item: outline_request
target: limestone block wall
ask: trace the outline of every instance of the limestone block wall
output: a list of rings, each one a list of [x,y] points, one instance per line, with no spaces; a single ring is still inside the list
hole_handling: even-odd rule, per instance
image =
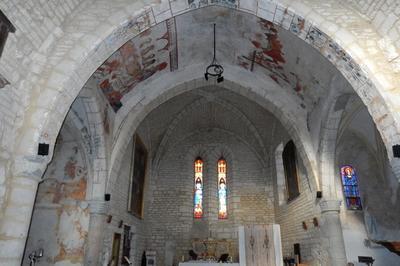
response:
[[[63,23],[71,14],[82,1],[81,0],[51,1],[21,1],[5,0],[0,2],[0,8],[2,11],[16,28],[15,33],[9,34],[3,53],[0,60],[0,75],[4,77],[10,84],[0,89],[0,111],[1,115],[0,132],[0,160],[9,158],[15,139],[15,132],[13,132],[22,122],[23,111],[19,107],[28,105],[28,99],[24,97],[28,95],[31,84],[21,82],[25,79],[32,78],[29,67],[33,65],[35,74],[45,63],[45,55],[49,52],[50,48],[62,34]],[[0,205],[1,207],[2,192],[0,190]]]
[[[14,153],[15,143],[18,141],[17,136],[17,131],[24,122],[26,108],[29,104],[31,100],[33,84],[39,81],[39,72],[48,64],[47,57],[57,41],[63,34],[64,23],[83,1],[82,0],[50,1],[21,1],[5,0],[0,2],[0,9],[7,17],[16,29],[15,33],[9,33],[0,61],[0,76],[4,77],[8,84],[0,89],[0,202],[0,210],[3,206],[3,202],[6,191],[7,178],[11,176],[12,160]],[[32,109],[27,112],[32,114]]]
[[[146,231],[146,224],[148,219],[145,212],[143,219],[139,219],[128,212],[128,202],[130,187],[130,173],[132,161],[132,140],[127,147],[121,163],[121,167],[119,171],[117,180],[111,192],[111,199],[109,209],[109,213],[112,217],[111,222],[106,224],[106,230],[104,236],[104,258],[107,262],[111,260],[112,242],[114,233],[120,233],[122,237],[121,239],[120,254],[119,258],[121,263],[122,252],[123,232],[123,226],[119,227],[120,221],[123,221],[123,225],[127,225],[131,227],[131,231],[133,235],[131,242],[130,260],[133,261],[135,266],[140,265],[141,256],[146,247],[145,235]],[[145,196],[145,202],[144,209],[146,210],[148,205],[146,199],[148,194],[145,189],[144,198]],[[148,174],[146,178],[150,178]]]
[[[157,265],[170,265],[170,261],[164,260],[173,258],[175,262],[183,255],[188,259],[188,250],[192,249],[191,244],[192,239],[205,239],[210,237],[214,239],[237,239],[237,226],[249,224],[266,224],[274,222],[273,188],[271,178],[266,175],[263,164],[256,156],[250,147],[231,134],[215,129],[197,131],[171,145],[160,162],[157,172],[153,172],[150,190],[152,201],[147,211],[149,240],[148,247],[157,251]],[[217,161],[222,154],[228,162],[227,184],[228,188],[228,218],[224,220],[218,220],[217,176]],[[204,217],[200,219],[193,219],[193,195],[194,177],[193,162],[197,156],[201,156],[204,162],[204,172],[203,207]],[[173,249],[166,249],[167,246],[173,246]],[[239,259],[236,253],[235,260]]]
[[[89,213],[88,204],[86,200],[86,195],[88,172],[87,164],[82,147],[75,140],[65,127],[58,139],[53,160],[49,165],[39,186],[37,195],[29,234],[26,247],[23,265],[29,265],[28,256],[32,251],[36,251],[41,248],[44,250],[44,255],[40,261],[40,265],[83,265],[85,242],[88,233]]]
[[[400,46],[400,2],[393,0],[345,0],[352,5],[361,13],[366,16],[370,19],[372,24],[376,27],[377,31],[384,37],[389,38],[399,50]]]
[[[24,84],[22,90],[28,89],[28,83],[21,84],[21,81],[30,79],[33,75],[38,74],[46,63],[46,55],[55,47],[53,46],[64,33],[63,31],[67,20],[77,9],[77,8],[84,0],[69,0],[63,1],[59,0],[41,1],[23,1],[5,0],[0,2],[0,8],[16,29],[15,33],[9,35],[0,63],[0,72],[14,87],[8,87],[7,90],[13,95],[15,89]],[[0,96],[3,96],[3,93],[7,94],[3,90]],[[29,76],[25,75],[30,72]]]
[[[319,236],[320,226],[314,226],[313,221],[314,216],[320,223],[320,212],[317,206],[315,187],[311,182],[300,158],[298,154],[297,159],[300,195],[289,202],[287,201],[286,182],[283,186],[285,191],[277,191],[275,195],[277,203],[278,197],[284,195],[284,199],[279,198],[280,203],[275,205],[276,221],[281,227],[281,231],[283,254],[284,257],[293,257],[293,245],[299,242],[301,253],[302,261],[320,261],[327,254],[323,254],[319,244],[320,242]],[[278,176],[284,179],[284,174],[283,165],[280,165],[281,161],[277,160],[278,163],[273,162],[270,169],[274,176]],[[303,228],[303,222],[305,222],[307,229]],[[275,155],[281,157],[281,153]]]

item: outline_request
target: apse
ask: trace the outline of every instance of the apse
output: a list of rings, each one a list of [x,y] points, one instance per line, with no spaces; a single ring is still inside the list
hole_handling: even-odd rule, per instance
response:
[[[147,151],[146,179],[143,186],[143,210],[140,214],[141,220],[137,223],[138,228],[146,228],[141,234],[146,244],[147,249],[156,251],[158,264],[176,263],[183,259],[188,260],[188,251],[193,249],[197,252],[201,251],[201,241],[208,241],[222,250],[209,255],[216,258],[220,256],[223,249],[235,263],[239,261],[238,226],[281,223],[284,255],[289,256],[293,246],[293,231],[303,236],[297,240],[307,241],[307,236],[301,226],[291,223],[289,218],[295,216],[307,220],[312,220],[312,212],[303,213],[294,206],[307,207],[307,199],[313,195],[314,185],[302,162],[301,154],[297,154],[295,180],[291,186],[298,192],[289,199],[293,209],[288,210],[278,204],[279,193],[287,195],[287,189],[282,187],[278,192],[276,175],[275,152],[277,146],[290,141],[290,136],[277,118],[259,105],[240,95],[216,85],[212,85],[186,92],[174,97],[160,105],[147,115],[132,134],[132,140],[127,147],[112,195],[129,185],[130,162],[135,151],[136,139],[140,138]],[[312,258],[311,249],[304,247],[303,259]],[[289,197],[284,196],[285,204]]]

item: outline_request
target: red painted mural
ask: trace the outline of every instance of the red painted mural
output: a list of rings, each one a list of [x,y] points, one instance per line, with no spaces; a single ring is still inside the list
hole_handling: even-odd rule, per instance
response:
[[[280,39],[278,30],[273,23],[263,19],[259,19],[258,23],[260,27],[260,31],[253,34],[253,35],[249,40],[253,49],[246,55],[238,56],[238,64],[248,70],[253,71],[255,67],[260,67],[267,70],[267,75],[279,85],[285,83],[290,85],[296,92],[300,92],[302,89],[301,80],[296,74],[285,72],[285,54],[283,50],[283,46]]]
[[[178,67],[176,27],[175,18],[171,18],[163,23],[161,23],[143,32],[138,36],[128,41],[99,67],[94,74],[95,79],[97,80],[100,88],[115,112],[117,112],[122,106],[121,99],[141,82],[147,79],[157,73],[169,70],[174,72]]]
[[[258,32],[254,34],[250,41],[253,47],[253,51],[250,51],[248,55],[241,56],[237,59],[239,59],[239,65],[249,70],[253,70],[254,65],[260,66],[266,69],[270,72],[270,75],[278,84],[281,79],[289,83],[288,79],[283,71],[283,66],[285,62],[284,54],[282,50],[283,47],[279,39],[278,32],[277,30],[271,22],[265,20],[259,19],[259,25],[262,32]]]

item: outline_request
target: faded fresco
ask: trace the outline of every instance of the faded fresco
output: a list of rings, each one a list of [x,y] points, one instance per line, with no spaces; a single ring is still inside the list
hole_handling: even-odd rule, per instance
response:
[[[300,107],[312,109],[318,102],[321,93],[326,92],[324,87],[329,85],[329,79],[326,80],[325,84],[321,83],[317,72],[313,73],[309,72],[310,67],[303,67],[310,62],[301,62],[300,58],[305,58],[300,54],[301,50],[297,50],[293,43],[289,38],[293,38],[293,36],[288,36],[288,32],[282,29],[270,22],[266,20],[258,18],[258,27],[248,40],[251,46],[247,53],[237,57],[239,65],[245,69],[254,72],[263,72],[267,75],[279,85],[284,86],[289,86],[298,96],[303,102]],[[296,30],[300,34],[304,26],[304,20],[299,20],[292,30]]]
[[[121,48],[108,58],[104,64],[97,69],[93,76],[97,79],[98,85],[101,90],[106,97],[113,109],[116,113],[122,106],[121,98],[141,82],[147,79],[157,73],[167,71],[175,71],[178,67],[178,65],[175,18],[172,18],[149,29],[143,32],[137,37],[132,39],[124,44]]]
[[[123,97],[140,83],[155,75],[178,69],[178,60],[180,70],[192,65],[203,64],[205,68],[212,60],[213,42],[213,24],[216,23],[216,56],[221,65],[239,66],[245,71],[267,76],[278,84],[283,90],[287,89],[300,100],[300,107],[312,112],[316,107],[320,98],[327,94],[335,69],[333,65],[320,63],[323,59],[320,53],[327,54],[330,60],[343,60],[350,62],[341,51],[339,47],[301,17],[295,16],[286,10],[276,9],[275,18],[279,19],[279,23],[287,26],[288,31],[269,21],[245,12],[239,12],[232,13],[232,8],[252,8],[244,2],[229,0],[186,0],[187,8],[194,9],[189,13],[184,13],[155,25],[151,27],[152,19],[148,12],[143,14],[142,19],[127,27],[139,30],[147,29],[126,43],[108,59],[93,75],[98,87],[103,93],[115,112],[119,110],[123,104]],[[215,4],[219,7],[208,8],[207,6]],[[171,2],[172,8],[178,2]],[[359,75],[355,68],[354,76]],[[311,48],[307,43],[312,44],[315,48]],[[155,10],[158,17],[160,10]],[[352,67],[349,62],[346,67]],[[303,38],[306,42],[302,41],[298,37]]]
[[[62,130],[57,142],[53,161],[50,164],[44,176],[44,181],[39,185],[37,198],[36,198],[31,228],[35,228],[29,233],[25,257],[23,265],[27,265],[29,253],[42,247],[44,251],[44,256],[40,261],[40,265],[83,265],[84,253],[84,246],[88,232],[89,214],[88,203],[86,202],[87,172],[86,165],[82,151],[78,144],[66,130]]]
[[[235,0],[188,0],[188,4],[190,8],[198,8],[206,6],[211,4],[215,4],[232,8],[237,8],[237,1]]]
[[[272,73],[268,74],[277,84],[284,82],[289,83],[289,79],[284,70],[283,66],[286,62],[284,56],[283,47],[278,35],[278,31],[272,23],[261,19],[258,22],[261,29],[261,32],[254,33],[250,40],[253,49],[246,55],[239,56],[238,61],[239,65],[248,70],[253,71],[256,64]]]

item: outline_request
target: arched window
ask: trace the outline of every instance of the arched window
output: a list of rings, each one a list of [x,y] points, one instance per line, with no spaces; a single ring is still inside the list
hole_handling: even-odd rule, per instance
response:
[[[341,176],[343,188],[344,196],[345,196],[346,204],[348,209],[356,210],[360,210],[362,209],[360,196],[359,192],[358,183],[356,172],[354,168],[349,165],[345,165],[341,167]]]
[[[218,218],[221,219],[226,219],[227,217],[227,189],[226,182],[227,164],[224,158],[221,157],[218,161],[218,191],[219,205]]]
[[[298,180],[297,167],[296,162],[297,164],[296,155],[296,148],[292,140],[285,145],[282,155],[283,162],[286,181],[288,201],[292,200],[297,197],[300,193],[299,192]]]
[[[194,166],[194,170],[195,174],[194,179],[194,218],[202,218],[203,214],[203,167],[203,163],[202,159],[199,157],[195,159]]]

